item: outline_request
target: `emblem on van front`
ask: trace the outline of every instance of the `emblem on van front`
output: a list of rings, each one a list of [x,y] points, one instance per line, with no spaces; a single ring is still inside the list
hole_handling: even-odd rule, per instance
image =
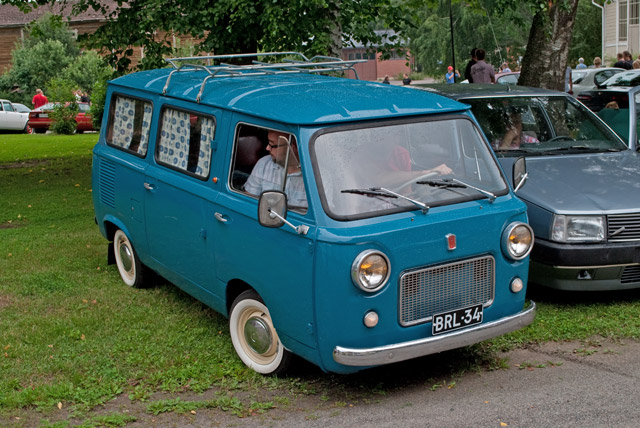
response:
[[[444,237],[446,237],[448,249],[449,250],[451,251],[456,249],[456,235],[454,234],[448,234]]]

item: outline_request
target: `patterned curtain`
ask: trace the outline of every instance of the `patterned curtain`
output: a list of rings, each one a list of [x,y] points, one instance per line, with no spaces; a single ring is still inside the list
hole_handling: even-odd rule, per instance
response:
[[[183,170],[187,169],[190,126],[189,114],[184,112],[170,109],[166,109],[163,114],[161,135],[159,145],[159,160],[162,162]]]

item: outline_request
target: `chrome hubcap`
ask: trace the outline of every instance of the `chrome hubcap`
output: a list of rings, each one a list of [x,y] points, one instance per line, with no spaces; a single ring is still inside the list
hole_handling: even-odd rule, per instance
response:
[[[132,268],[133,263],[133,259],[131,251],[128,246],[121,242],[119,251],[121,262],[122,260],[122,265],[125,271],[130,272]]]
[[[272,337],[269,327],[264,320],[258,317],[253,317],[248,319],[244,327],[244,335],[247,343],[255,353],[262,355],[266,354],[271,349]]]

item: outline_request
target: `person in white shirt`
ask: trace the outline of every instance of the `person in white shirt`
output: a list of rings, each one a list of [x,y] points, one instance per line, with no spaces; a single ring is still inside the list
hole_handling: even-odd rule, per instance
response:
[[[270,130],[268,134],[267,155],[258,160],[244,186],[244,190],[258,197],[265,190],[282,190],[287,196],[288,206],[295,208],[304,208],[308,206],[298,154],[297,145],[294,138],[291,134]],[[285,164],[287,168],[285,189],[282,185],[285,174]]]

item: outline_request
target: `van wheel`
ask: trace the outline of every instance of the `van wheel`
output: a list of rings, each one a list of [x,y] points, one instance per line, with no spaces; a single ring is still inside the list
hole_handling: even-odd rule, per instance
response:
[[[120,275],[122,279],[128,286],[136,288],[143,288],[146,268],[140,261],[135,250],[126,234],[122,230],[118,229],[114,236],[114,242],[113,249],[117,267]]]
[[[229,321],[231,339],[237,354],[246,365],[257,372],[265,375],[283,373],[288,366],[291,358],[291,352],[285,349],[280,341],[267,308],[259,295],[251,289],[242,293],[235,299],[231,308]]]

